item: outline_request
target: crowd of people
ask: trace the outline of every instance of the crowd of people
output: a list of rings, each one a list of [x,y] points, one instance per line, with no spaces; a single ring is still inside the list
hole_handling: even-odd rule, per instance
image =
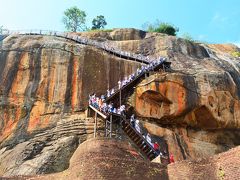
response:
[[[149,65],[141,66],[141,68],[137,68],[137,71],[134,73],[126,77],[125,77],[123,81],[118,80],[118,85],[116,88],[112,88],[110,91],[108,88],[106,95],[101,95],[101,97],[97,97],[96,94],[89,95],[89,104],[96,108],[97,109],[101,112],[105,114],[113,113],[121,115],[125,115],[125,105],[121,105],[120,107],[114,107],[114,105],[111,101],[108,105],[108,103],[106,103],[106,98],[108,98],[114,94],[115,94],[116,91],[119,90],[131,82],[136,78],[144,73],[148,72],[152,70],[157,66],[162,63],[165,59],[164,58],[160,58],[157,60],[155,60],[148,64]],[[141,133],[141,129],[139,124],[139,120],[136,120],[133,115],[130,120],[131,123],[134,128],[140,133]],[[143,136],[152,147],[158,149],[157,146],[156,142],[154,143],[151,142],[151,138],[149,134],[148,133],[145,137],[143,134]]]
[[[134,114],[133,113],[130,119],[130,123],[132,127],[136,129],[137,132],[143,136],[143,137],[153,149],[157,152],[159,152],[159,146],[157,142],[154,142],[153,144],[151,136],[148,132],[146,133],[144,133],[140,125],[140,123],[138,119],[136,119]]]
[[[137,68],[137,71],[134,73],[130,74],[130,75],[125,77],[122,81],[120,79],[118,82],[118,86],[114,88],[110,89],[107,90],[106,97],[110,97],[111,96],[118,90],[119,90],[125,86],[129,83],[131,82],[139,76],[143,74],[143,73],[150,72],[152,70],[154,70],[154,68],[162,63],[165,59],[164,58],[160,58],[157,60],[155,60],[150,63],[149,64],[144,66],[143,64],[141,67],[142,68]]]
[[[123,114],[123,113],[125,110],[125,105],[123,105],[117,108],[118,107],[114,107],[113,103],[109,103],[108,105],[105,101],[107,97],[108,98],[114,94],[115,94],[116,91],[119,90],[131,82],[140,75],[142,75],[142,73],[148,72],[152,70],[164,61],[164,58],[158,58],[160,59],[156,60],[153,61],[149,64],[145,66],[141,66],[141,68],[137,68],[137,71],[134,73],[126,77],[125,77],[123,81],[118,80],[118,85],[116,88],[112,88],[110,91],[108,88],[106,95],[101,95],[101,97],[96,97],[96,94],[89,95],[89,104],[96,108],[102,112],[106,114],[106,113],[110,113]]]
[[[139,68],[137,68],[137,71],[126,77],[121,81],[119,79],[117,87],[110,89],[108,89],[105,95],[101,95],[101,97],[97,97],[95,93],[89,96],[89,104],[96,108],[97,109],[101,112],[105,114],[113,113],[121,115],[125,115],[126,108],[124,104],[119,107],[114,107],[114,105],[111,101],[108,105],[108,103],[106,103],[106,98],[108,98],[116,93],[117,91],[121,89],[136,78],[144,73],[154,70],[154,68],[162,63],[166,59],[162,58],[157,59],[159,60],[155,60],[151,61],[148,65],[143,65]],[[143,133],[139,120],[135,118],[134,114],[130,117],[130,122],[133,128],[135,128],[138,133],[141,134],[148,144],[154,149],[154,154],[162,156],[163,158],[165,153],[160,151],[160,147],[158,143],[159,142],[152,142],[152,140],[151,136],[148,132],[145,134]],[[84,41],[84,43],[90,43],[88,42]],[[89,40],[85,39],[87,40],[86,41],[91,41]],[[149,58],[146,59],[149,61]],[[108,47],[104,47],[105,49]],[[113,50],[115,49],[110,49]]]
[[[106,95],[101,95],[101,97],[97,97],[96,94],[89,95],[89,104],[96,108],[102,112],[106,114],[109,113],[123,114],[125,110],[125,105],[123,105],[117,108],[118,107],[114,107],[113,103],[109,103],[108,105],[105,101],[107,97],[108,98],[114,94],[115,94],[116,91],[119,90],[125,86],[143,73],[148,72],[154,69],[157,65],[161,64],[164,60],[164,58],[159,58],[159,60],[152,61],[151,63],[145,66],[141,66],[141,68],[138,68],[136,72],[126,77],[125,77],[123,81],[118,80],[118,85],[116,88],[108,89],[106,93]]]
[[[110,47],[108,42],[101,42],[87,38],[88,37],[83,37],[76,35],[68,34],[64,34],[56,32],[55,32],[51,34],[53,34],[57,36],[63,36],[75,40],[80,43],[88,45],[92,45],[110,52],[118,54],[122,56],[130,57],[134,59],[137,59],[143,62],[147,62],[148,63],[154,60],[154,59],[149,58],[148,56],[144,56],[141,54],[137,54],[125,51],[123,51],[119,49],[113,47],[113,45],[112,43]]]
[[[161,151],[160,148],[160,146],[158,142],[156,141],[153,142],[151,135],[147,132],[145,134],[140,125],[140,121],[137,119],[136,119],[134,114],[133,113],[130,119],[130,123],[133,128],[135,128],[138,133],[142,135],[142,136],[147,142],[151,147],[153,150],[154,148],[154,152],[157,156],[160,155],[160,157],[166,159],[168,158],[166,150]],[[173,163],[174,161],[174,159],[172,154],[170,154],[169,159],[170,163]]]
[[[126,108],[125,105],[121,105],[121,106],[117,108],[110,102],[108,105],[105,101],[105,97],[103,94],[100,98],[95,95],[97,94],[91,94],[93,95],[89,95],[89,104],[91,105],[106,115],[111,113],[120,115],[125,116],[126,112]],[[164,150],[163,153],[160,149],[160,147],[157,141],[153,142],[151,135],[147,132],[145,133],[141,127],[140,121],[137,119],[136,119],[134,114],[131,115],[130,122],[131,126],[140,134],[141,134],[147,144],[151,146],[152,149],[154,149],[154,154],[155,152],[156,156],[160,155],[161,158],[169,158],[165,155],[167,154]],[[169,157],[170,163],[174,162],[174,159],[172,154],[171,153]]]
[[[110,113],[122,115],[125,115],[125,105],[121,105],[121,106],[117,108],[118,107],[114,107],[114,105],[111,101],[109,104],[105,102],[105,98],[106,99],[104,95],[103,94],[100,98],[95,95],[97,94],[91,94],[93,95],[89,95],[89,104],[96,108],[97,109],[101,112],[105,114],[110,114]]]
[[[110,52],[118,54],[122,56],[130,57],[134,59],[137,59],[143,62],[147,62],[148,63],[153,61],[155,59],[151,59],[150,57],[142,55],[143,54],[136,54],[131,52],[123,51],[117,48],[118,47],[114,48],[113,45],[115,44],[111,44],[107,42],[102,42],[90,39],[86,37],[81,37],[83,36],[76,35],[69,33],[60,32],[54,31],[36,30],[32,30],[26,31],[25,30],[19,31],[13,31],[5,30],[1,33],[4,35],[17,34],[31,34],[38,35],[36,34],[45,35],[52,35],[54,36],[68,38],[76,41],[79,43],[85,44],[88,45],[92,45]]]
[[[79,42],[83,44],[96,46],[107,51],[112,52],[118,54],[122,56],[130,57],[134,59],[137,59],[143,62],[150,62],[154,60],[149,58],[150,57],[144,56],[141,54],[137,54],[129,52],[123,51],[113,47],[114,46],[109,46],[109,43],[104,42],[100,42],[83,37],[77,36],[72,36],[72,39],[74,39]],[[71,38],[71,35],[70,36]]]

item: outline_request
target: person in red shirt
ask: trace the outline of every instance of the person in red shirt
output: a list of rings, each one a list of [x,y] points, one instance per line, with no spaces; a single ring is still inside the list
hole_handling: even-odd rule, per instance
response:
[[[156,141],[153,145],[153,148],[157,154],[158,156],[160,153],[160,147],[158,143]]]
[[[174,163],[174,158],[172,154],[170,154],[170,163]]]
[[[153,147],[155,151],[159,150],[159,145],[156,141],[153,146]]]

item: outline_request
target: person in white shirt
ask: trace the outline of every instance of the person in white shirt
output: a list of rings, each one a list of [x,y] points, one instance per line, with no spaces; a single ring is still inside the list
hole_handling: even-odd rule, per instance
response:
[[[110,97],[111,96],[110,91],[108,88],[107,93],[107,97]]]
[[[102,101],[105,101],[105,97],[106,96],[102,95],[101,96]]]
[[[139,68],[137,68],[136,74],[137,76],[141,73]]]
[[[136,119],[135,120],[135,115],[133,113],[130,119],[130,122],[133,127],[134,127]]]
[[[125,83],[126,84],[129,82],[128,77],[125,77],[125,81],[124,79]]]
[[[113,103],[110,103],[108,106],[108,111],[109,113],[113,112]]]
[[[123,106],[120,106],[119,110],[121,115],[124,116],[125,116],[125,105],[121,105]]]
[[[119,107],[117,110],[117,114],[121,115],[121,111]]]
[[[111,95],[115,93],[114,89],[111,90]]]
[[[102,108],[101,108],[104,113],[108,113],[107,112],[108,105],[105,103],[103,103]]]
[[[135,73],[134,72],[131,76],[131,78],[133,81],[135,77]]]
[[[136,120],[135,123],[135,128],[137,131],[138,132],[141,134],[141,128],[140,130],[139,120]]]
[[[132,81],[132,77],[133,76],[129,75],[128,80],[128,82],[131,82]]]
[[[118,84],[118,88],[121,89],[122,85],[121,81],[119,79]]]
[[[153,147],[153,143],[152,143],[150,134],[148,132],[146,138],[146,139],[149,144]]]

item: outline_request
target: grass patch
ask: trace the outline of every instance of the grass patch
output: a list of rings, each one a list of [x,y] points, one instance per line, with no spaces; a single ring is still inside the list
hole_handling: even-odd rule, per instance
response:
[[[217,176],[220,180],[224,180],[225,174],[224,170],[220,167],[218,170]]]
[[[194,43],[195,41],[189,33],[184,33],[181,38],[186,42],[189,42]]]
[[[93,30],[91,29],[87,31],[90,32],[112,32],[114,30],[112,29],[97,29]]]
[[[235,57],[240,57],[240,52],[239,51],[235,51],[230,54]]]

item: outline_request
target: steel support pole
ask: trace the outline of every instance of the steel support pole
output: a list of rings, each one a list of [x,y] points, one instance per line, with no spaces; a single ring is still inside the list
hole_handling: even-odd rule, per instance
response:
[[[112,114],[110,117],[110,138],[112,138]]]
[[[120,86],[119,99],[119,103],[121,107],[121,89],[122,83]],[[121,73],[121,69],[119,64],[119,73]],[[120,54],[120,58],[121,60],[121,52]],[[119,76],[120,78],[121,80],[121,75]],[[120,60],[119,62],[120,65]]]
[[[94,138],[96,138],[97,124],[97,112],[95,112],[95,117],[94,130]]]
[[[121,97],[122,99],[121,94],[121,87],[120,90],[119,95],[120,103],[119,101],[120,106],[118,107],[121,107]]]
[[[108,128],[107,124],[107,120],[106,118],[105,125],[105,136],[106,138],[108,134],[107,129]]]

